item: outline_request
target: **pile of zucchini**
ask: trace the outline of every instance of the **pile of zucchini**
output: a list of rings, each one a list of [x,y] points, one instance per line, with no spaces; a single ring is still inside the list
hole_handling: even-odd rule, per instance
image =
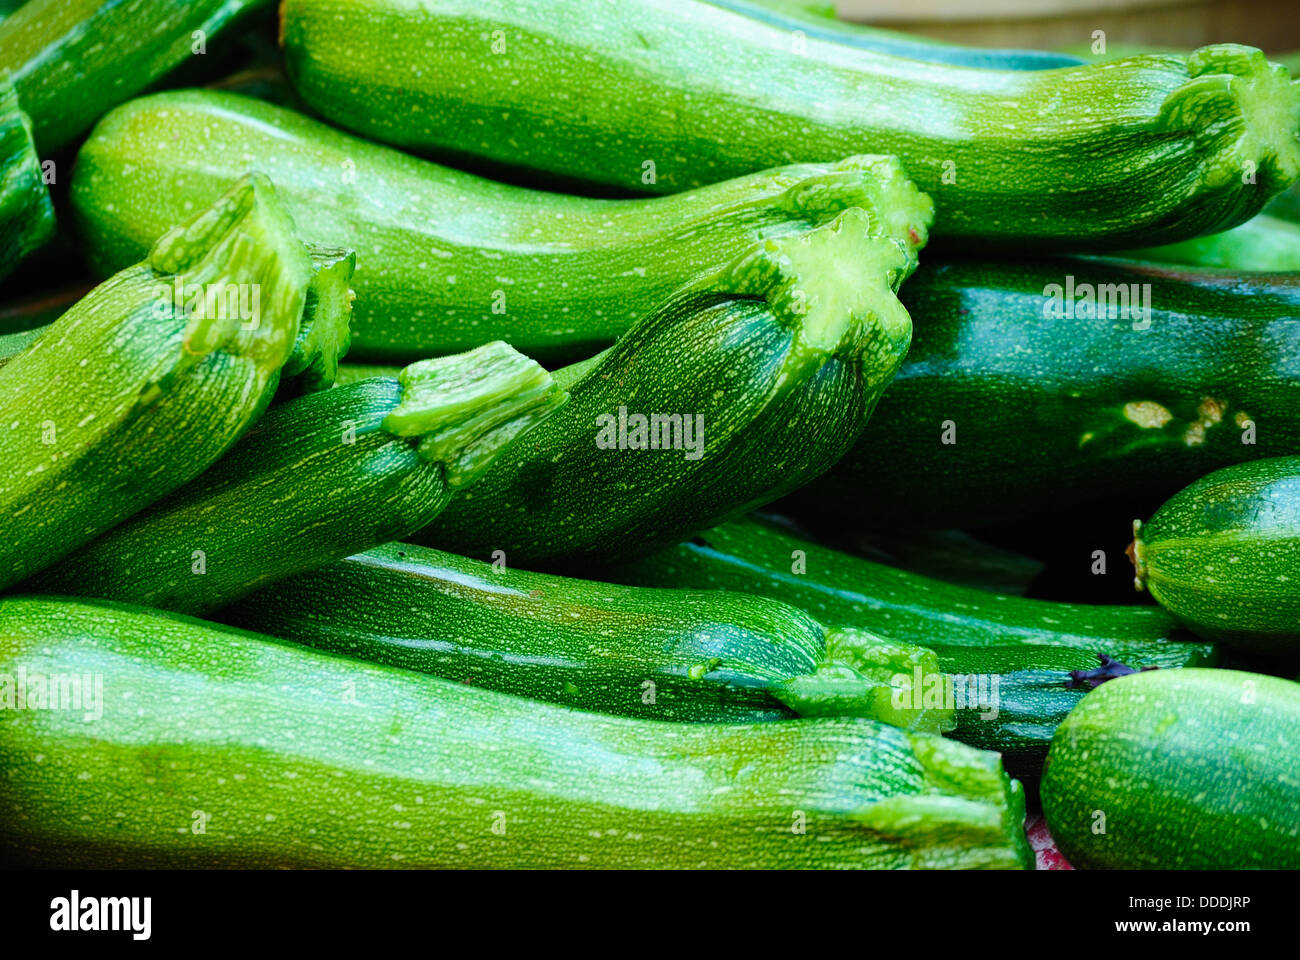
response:
[[[1300,868],[1300,187],[1300,82],[1257,49],[1232,44],[1087,61],[1060,53],[968,49],[844,23],[789,0],[300,0],[231,2],[32,0],[0,9],[0,860],[35,867],[1034,868],[1025,812],[1037,809],[1076,868]]]

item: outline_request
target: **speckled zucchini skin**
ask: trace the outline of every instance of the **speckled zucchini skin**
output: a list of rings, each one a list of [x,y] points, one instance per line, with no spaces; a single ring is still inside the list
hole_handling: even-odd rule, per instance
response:
[[[1013,775],[1031,780],[1038,775],[1055,727],[1084,694],[1067,686],[1069,671],[1096,668],[1097,654],[1106,653],[1133,667],[1158,666],[1165,668],[1213,665],[1219,657],[1212,643],[1192,642],[1169,615],[1155,608],[1076,605],[999,595],[943,582],[830,549],[753,518],[716,526],[691,542],[634,563],[592,572],[599,577],[645,586],[735,590],[780,600],[804,609],[826,625],[856,628],[887,639],[928,647],[938,654],[940,668],[947,673],[998,678],[997,711],[958,709],[954,737],[980,747],[1000,751]]]
[[[415,537],[415,541],[486,561],[501,549],[510,565],[553,569],[643,555],[775,499],[825,471],[847,450],[903,358],[910,338],[910,321],[893,294],[910,261],[903,245],[887,237],[872,237],[869,214],[852,208],[831,223],[799,235],[765,242],[717,273],[690,283],[582,371],[574,383],[560,371],[556,380],[571,392],[573,401],[498,460],[478,487],[453,501],[437,522]],[[615,422],[626,416],[682,415],[677,447],[650,449],[647,430],[636,443]],[[695,438],[687,450],[684,426],[689,421]]]
[[[1072,260],[1009,262],[959,261],[928,263],[899,293],[916,324],[911,350],[857,443],[826,477],[794,495],[800,510],[827,512],[880,528],[940,528],[1011,519],[1034,510],[1058,509],[1109,496],[1163,498],[1210,471],[1233,463],[1300,451],[1300,284],[1295,276],[1242,277],[1239,273],[1185,273],[1176,269]],[[1149,284],[1150,317],[1045,316],[1048,284],[1064,285],[1068,274],[1077,286]]]
[[[189,58],[207,55],[208,44],[224,29],[240,22],[248,12],[269,6],[272,0],[107,0],[30,0],[0,23],[0,73],[7,68],[33,124],[36,143],[43,158],[71,144],[111,108],[131,98]],[[202,199],[201,206],[215,200],[216,193]],[[204,53],[194,52],[201,40]],[[182,221],[181,215],[163,226]]]
[[[1300,456],[1265,459],[1218,470],[1197,481],[1171,498],[1146,522],[1135,521],[1132,550],[1138,588],[1146,588],[1165,609],[1198,635],[1249,651],[1289,659],[1300,659]]]
[[[277,387],[280,370],[293,351],[310,277],[310,258],[268,180],[254,176],[241,181],[214,204],[160,238],[145,261],[119,273],[87,294],[28,348],[4,366],[0,394],[0,511],[6,533],[0,543],[0,587],[8,586],[49,565],[191,479],[220,457],[261,415]],[[259,294],[255,323],[232,311],[190,312],[188,301],[191,291],[236,290],[242,301],[250,289]]]
[[[32,139],[31,124],[25,113],[21,110],[16,92],[0,66],[0,252],[0,279],[13,270],[27,255],[45,242],[54,232],[54,212]]]
[[[1294,746],[1300,742],[1300,683],[1241,671],[1194,669],[1140,673],[1109,681],[1088,694],[1056,731],[1041,787],[1044,815],[1061,852],[1075,867],[1109,869],[1300,869],[1300,763]]]
[[[519,401],[521,391],[507,386],[486,399],[463,381],[481,363],[478,352],[431,361],[443,396],[419,411],[422,415],[448,410],[465,435],[431,456],[423,447],[422,432],[405,430],[396,421],[422,401],[408,381],[380,378],[318,392],[275,407],[226,455],[198,478],[29,580],[24,588],[35,592],[104,598],[197,614],[228,604],[254,589],[417,531],[437,517],[456,489],[470,482],[455,470],[456,458],[489,432],[471,422]],[[540,394],[533,402],[542,410],[563,403],[563,394],[547,391],[551,378],[532,361],[503,346],[502,380],[538,378]],[[520,408],[521,419],[543,414]]]
[[[861,158],[788,166],[664,199],[600,200],[510,186],[430,163],[353,137],[293,111],[229,93],[185,91],[159,94],[126,104],[102,120],[80,152],[72,186],[72,204],[91,260],[102,273],[132,262],[182,212],[214,195],[251,168],[271,176],[306,236],[318,242],[344,245],[357,250],[352,358],[399,363],[468,349],[501,338],[532,357],[564,361],[585,357],[603,348],[685,282],[721,267],[763,238],[792,234],[828,222],[850,205],[870,210],[881,230],[923,247],[932,207],[894,164]],[[196,149],[181,151],[159,146],[177,141],[194,144]]]
[[[281,11],[288,69],[304,99],[323,116],[366,136],[417,152],[474,156],[628,188],[667,194],[791,161],[826,160],[858,152],[892,153],[938,205],[935,237],[985,250],[1110,249],[1166,243],[1231,227],[1256,214],[1269,199],[1300,177],[1300,94],[1285,70],[1251,47],[1209,46],[1186,56],[1152,55],[1050,71],[976,70],[890,56],[811,36],[795,51],[789,30],[704,2],[673,0],[450,0],[432,6],[412,0],[286,0]]]
[[[0,600],[0,673],[102,676],[102,714],[96,721],[68,708],[0,711],[0,849],[6,859],[54,866],[765,868],[1029,868],[1033,861],[1024,835],[1024,791],[1006,776],[996,755],[943,739],[863,720],[802,720],[762,724],[666,724],[571,710],[326,654],[203,622],[136,608],[43,598]]]
[[[627,587],[506,568],[407,543],[383,545],[259,591],[215,615],[224,622],[321,649],[499,691],[584,709],[656,720],[698,722],[761,722],[801,716],[857,716],[915,730],[942,732],[952,727],[952,710],[895,701],[895,685],[939,672],[931,651],[842,631],[829,631],[798,608],[764,598],[724,592]]]

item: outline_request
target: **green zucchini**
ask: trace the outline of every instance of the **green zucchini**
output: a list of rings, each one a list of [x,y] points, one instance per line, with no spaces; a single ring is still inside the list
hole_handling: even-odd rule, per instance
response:
[[[350,341],[349,325],[354,294],[349,285],[355,264],[355,253],[350,250],[319,247],[308,243],[311,270],[296,340],[289,358],[281,369],[278,399],[330,388],[337,376],[341,358],[347,353]],[[0,336],[0,367],[39,338],[77,297],[75,289],[42,298],[12,311],[12,323],[20,329]],[[7,312],[0,312],[0,329],[4,328]],[[40,326],[23,325],[39,323],[47,318],[50,322]],[[394,377],[401,368],[393,368]]]
[[[94,724],[79,709],[0,710],[0,761],[6,784],[0,795],[0,848],[7,858],[54,866],[701,868],[1028,868],[1034,862],[1024,834],[1024,790],[1006,776],[997,757],[936,736],[859,719],[833,718],[757,724],[668,724],[576,711],[322,653],[225,627],[127,606],[36,598],[0,599],[0,677],[103,678]]]
[[[1300,657],[1300,457],[1292,456],[1260,460],[1225,468],[1201,478],[1168,500],[1146,523],[1135,521],[1132,554],[1138,589],[1146,589],[1173,616],[1198,635],[1245,651],[1292,659]]]
[[[259,590],[216,617],[227,623],[331,652],[432,674],[450,680],[573,707],[647,719],[701,722],[758,722],[804,716],[857,716],[937,733],[952,726],[952,710],[895,697],[894,686],[924,684],[938,673],[937,658],[928,650],[854,634],[849,650],[837,630],[826,630],[804,612],[779,602],[735,593],[625,587],[503,568],[411,544],[388,544]]]
[[[1043,809],[1053,838],[1072,866],[1105,869],[1300,869],[1300,764],[1294,747],[1300,740],[1300,683],[1241,671],[1193,669],[1142,673],[1111,680],[1089,693],[1056,731],[1042,782]]]
[[[780,600],[802,609],[827,626],[853,628],[888,640],[927,647],[937,652],[941,671],[958,677],[951,696],[965,690],[967,707],[957,709],[954,737],[975,746],[1000,751],[1013,774],[1032,780],[1040,768],[1055,726],[1084,694],[1069,686],[1068,671],[1096,666],[1096,655],[1104,653],[1134,667],[1157,666],[1166,668],[1215,664],[1218,654],[1211,643],[1183,642],[1172,618],[1156,608],[1088,606],[997,595],[946,583],[830,549],[752,518],[718,526],[692,541],[655,556],[597,572],[601,578],[641,586],[736,590]]]
[[[54,211],[33,142],[30,121],[21,108],[14,88],[0,67],[0,251],[4,252],[0,264],[0,279],[13,270],[27,255],[47,241],[54,234]]]
[[[272,176],[305,235],[321,243],[345,244],[358,250],[353,355],[395,363],[468,349],[498,338],[535,357],[565,360],[586,357],[607,345],[689,279],[720,268],[761,239],[791,234],[828,222],[851,205],[867,209],[881,232],[904,239],[913,248],[923,246],[933,207],[890,159],[856,157],[833,163],[800,164],[745,177],[673,198],[622,201],[582,198],[509,186],[429,163],[351,137],[292,111],[233,94],[189,90],[144,98],[121,107],[103,120],[80,152],[72,184],[72,204],[91,260],[102,273],[130,261],[191,204],[215,195],[252,167]],[[173,139],[196,146],[191,150],[156,150],[157,141]]]
[[[807,36],[803,50],[793,50],[789,31],[708,3],[665,0],[593,5],[585,0],[447,0],[433,8],[407,0],[285,0],[281,12],[288,70],[304,100],[323,117],[366,136],[417,152],[471,156],[653,193],[672,193],[779,164],[867,152],[896,154],[913,180],[939,204],[934,234],[956,244],[1024,250],[1117,249],[1173,242],[1243,223],[1300,176],[1300,92],[1284,69],[1253,48],[1229,44],[1205,47],[1187,56],[1143,56],[1119,62],[1040,71],[982,70],[911,60]]]
[[[911,333],[910,320],[894,295],[911,259],[902,242],[873,235],[870,215],[852,207],[830,223],[802,234],[766,240],[727,267],[688,283],[574,378],[557,376],[574,400],[493,465],[477,488],[456,500],[416,541],[485,560],[501,549],[513,566],[552,566],[625,558],[650,552],[772,500],[821,474],[843,454],[903,358]]]
[[[146,261],[124,271],[92,290],[33,344],[0,370],[0,445],[0,514],[7,522],[0,550],[0,589],[52,563],[199,474],[237,440],[264,410],[278,383],[280,369],[294,350],[310,277],[310,258],[268,180],[256,175],[241,181],[215,204],[160,238]]]
[[[105,598],[197,614],[228,604],[258,587],[420,530],[439,514],[455,491],[471,484],[504,448],[566,399],[541,367],[498,341],[465,354],[412,364],[397,380],[375,379],[298,398],[271,411],[226,455],[201,476],[29,580],[25,588],[39,592]]]
[[[777,0],[707,0],[712,4],[781,28],[791,34],[790,45],[801,44],[809,37],[894,56],[960,67],[1009,70],[1039,70],[1075,66],[1085,62],[1082,58],[1065,53],[1034,50],[982,48],[947,43],[923,36],[838,20],[832,4],[829,10],[810,4],[781,2]]]
[[[130,99],[192,56],[206,54],[208,41],[253,10],[269,5],[270,0],[136,0],[130,4],[114,0],[30,0],[0,24],[0,74],[8,70],[32,123],[37,149],[45,157],[71,144],[113,107]],[[203,206],[215,199],[215,193],[200,202]],[[163,226],[181,221],[181,215]]]
[[[1163,267],[1064,261],[928,263],[899,293],[915,322],[914,340],[905,363],[856,444],[827,477],[797,494],[791,509],[811,516],[833,510],[833,519],[883,527],[965,527],[1108,497],[1141,497],[1157,503],[1206,472],[1228,464],[1300,450],[1300,285],[1295,277],[1243,277],[1235,273],[1188,273]],[[1097,318],[1083,314],[1083,293],[1133,289],[1151,312],[1123,311]],[[1074,315],[1063,309],[1067,288],[1076,292]],[[1054,283],[1061,291],[1060,305],[1046,293]]]
[[[1227,268],[1237,271],[1300,272],[1300,223],[1263,213],[1230,230],[1162,246],[1126,251],[1121,256],[1141,260],[1163,262],[1194,267]]]

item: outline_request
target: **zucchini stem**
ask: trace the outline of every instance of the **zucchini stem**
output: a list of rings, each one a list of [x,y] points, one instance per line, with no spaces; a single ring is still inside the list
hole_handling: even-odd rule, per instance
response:
[[[384,420],[383,428],[398,436],[419,438],[417,450],[423,459],[444,463],[448,485],[454,488],[470,485],[511,442],[567,402],[569,395],[558,387],[546,369],[499,340],[461,354],[420,361],[404,368],[398,378],[403,391],[400,403]]]

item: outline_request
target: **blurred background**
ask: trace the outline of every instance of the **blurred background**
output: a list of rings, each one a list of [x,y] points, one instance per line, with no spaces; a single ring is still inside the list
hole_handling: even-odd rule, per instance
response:
[[[833,6],[841,18],[920,34],[947,41],[983,46],[1067,49],[1082,56],[1087,50],[1097,29],[1105,32],[1107,43],[1190,47],[1225,41],[1254,45],[1270,53],[1289,51],[1300,47],[1300,4],[1292,0],[1066,0],[841,0]]]

